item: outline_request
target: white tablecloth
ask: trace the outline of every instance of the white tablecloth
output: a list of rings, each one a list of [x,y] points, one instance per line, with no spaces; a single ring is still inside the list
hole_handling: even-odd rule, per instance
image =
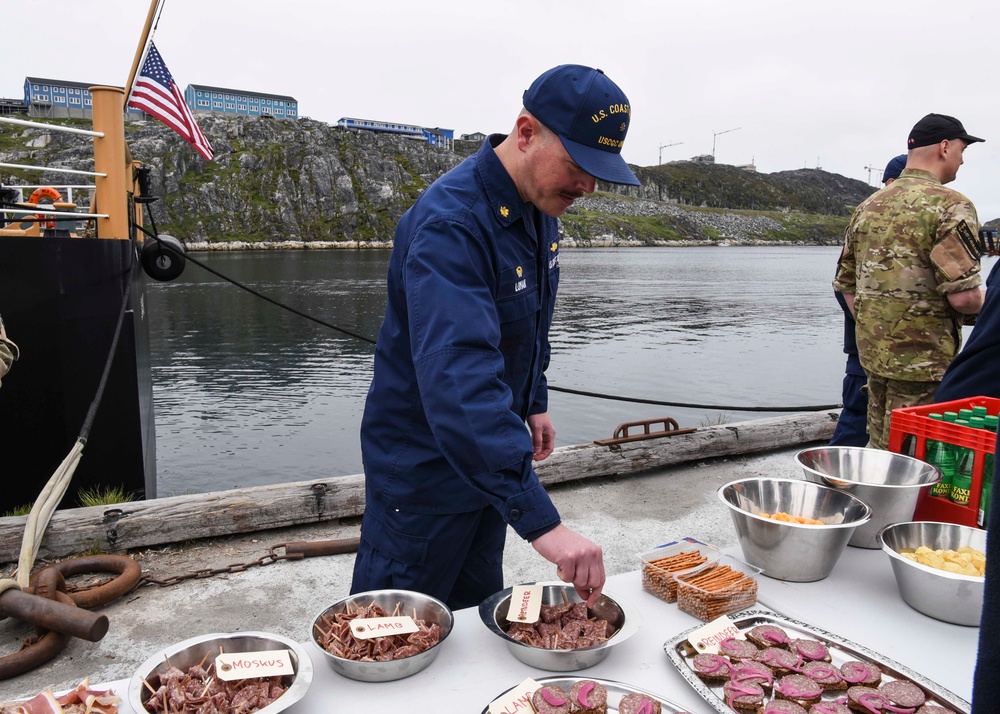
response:
[[[911,609],[900,599],[887,558],[881,551],[848,548],[829,578],[813,583],[794,584],[759,577],[759,603],[787,617],[807,623],[873,650],[908,667],[969,701],[979,630],[936,621]],[[538,670],[518,662],[507,650],[505,644],[482,624],[476,607],[456,612],[455,628],[441,648],[439,656],[427,669],[406,679],[387,683],[366,683],[345,679],[331,670],[314,643],[304,645],[314,664],[314,680],[305,698],[287,710],[291,714],[357,714],[369,710],[479,714],[497,695],[526,679],[560,674]],[[702,622],[642,590],[637,571],[608,578],[607,593],[636,607],[644,620],[638,633],[612,650],[606,660],[578,675],[622,682],[654,693],[697,714],[715,712],[678,673],[664,651],[664,643]],[[105,684],[125,696],[127,680]],[[127,705],[121,708],[122,714],[134,714]]]

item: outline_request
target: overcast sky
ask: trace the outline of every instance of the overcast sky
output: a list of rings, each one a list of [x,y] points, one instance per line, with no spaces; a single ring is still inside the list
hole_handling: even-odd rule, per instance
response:
[[[632,164],[646,166],[713,152],[720,164],[755,164],[761,173],[800,168],[819,168],[871,183],[891,157],[903,152],[910,127],[928,111],[953,115],[988,143],[972,146],[953,186],[976,204],[982,221],[1000,217],[1000,95],[995,78],[1000,70],[1000,4],[993,0],[843,0],[834,3],[776,0],[618,0],[557,0],[401,2],[397,0],[166,0],[154,39],[176,81],[294,96],[303,116],[331,123],[350,116],[454,129],[455,134],[508,132],[520,107],[521,95],[535,77],[553,65],[573,62],[601,68],[628,94],[634,116],[622,155]],[[25,76],[124,86],[148,8],[144,0],[7,0],[4,19],[23,18],[7,27],[0,45],[0,97],[22,97]]]

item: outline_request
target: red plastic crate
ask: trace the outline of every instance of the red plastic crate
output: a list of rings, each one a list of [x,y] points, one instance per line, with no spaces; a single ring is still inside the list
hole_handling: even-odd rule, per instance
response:
[[[928,439],[945,442],[971,449],[975,452],[969,505],[965,506],[956,504],[945,498],[929,496],[930,489],[924,490],[920,495],[913,520],[947,522],[976,527],[981,494],[985,456],[995,452],[997,435],[989,431],[930,419],[928,415],[932,413],[957,412],[961,409],[970,409],[975,406],[987,407],[987,414],[1000,414],[1000,399],[988,397],[974,397],[965,399],[893,410],[890,423],[889,451],[903,454],[903,446],[909,436],[916,438],[913,456],[923,460],[926,455],[926,443]]]

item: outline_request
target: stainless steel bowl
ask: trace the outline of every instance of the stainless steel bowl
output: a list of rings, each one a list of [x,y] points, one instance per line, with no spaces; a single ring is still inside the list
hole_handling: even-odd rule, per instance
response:
[[[959,625],[980,626],[985,578],[953,573],[917,563],[900,555],[901,550],[913,550],[922,545],[934,550],[943,549],[956,550],[964,545],[986,553],[986,532],[977,528],[954,524],[935,522],[908,522],[890,525],[877,534],[882,549],[889,557],[901,597],[913,609],[936,619]]]
[[[395,589],[384,589],[358,593],[342,599],[324,609],[314,618],[310,631],[313,640],[332,669],[343,677],[366,682],[384,682],[405,678],[423,670],[436,658],[445,640],[454,628],[454,617],[452,611],[442,602],[428,595],[412,591]],[[424,620],[428,624],[437,624],[440,629],[440,640],[436,645],[413,656],[382,662],[364,662],[340,657],[326,650],[317,638],[317,625],[321,625],[324,619],[346,612],[349,602],[353,608],[369,606],[373,603],[391,614],[398,605],[402,613]]]
[[[795,460],[803,469],[807,480],[851,493],[866,502],[872,508],[872,518],[867,524],[857,529],[848,544],[852,546],[873,549],[880,548],[876,535],[887,525],[912,520],[920,494],[941,479],[940,471],[936,467],[918,459],[886,451],[859,447],[827,446],[802,450],[796,454]]]
[[[829,575],[853,533],[871,518],[871,510],[868,505],[851,494],[807,481],[792,479],[751,478],[728,483],[718,490],[719,499],[729,508],[745,560],[762,569],[765,576],[785,581],[808,582],[823,579]],[[760,512],[772,514],[778,512],[824,521],[824,525],[805,525],[774,520],[760,516]]]
[[[588,612],[588,616],[606,620],[616,628],[615,634],[606,641],[594,647],[571,650],[550,650],[527,645],[510,638],[502,628],[510,603],[512,588],[506,588],[483,601],[479,606],[480,617],[489,630],[503,639],[511,653],[521,662],[542,670],[562,672],[583,670],[599,663],[610,654],[611,648],[623,642],[637,632],[641,623],[639,611],[618,597],[603,593],[594,606]],[[582,601],[571,584],[560,582],[541,582],[543,589],[543,604],[555,605],[567,602],[576,603]]]
[[[279,650],[289,650],[294,672],[287,677],[288,689],[270,705],[258,710],[256,714],[276,714],[302,699],[311,684],[313,676],[312,661],[300,644],[276,634],[249,631],[229,634],[213,633],[185,640],[164,649],[146,660],[133,675],[129,683],[127,699],[131,710],[137,714],[146,713],[145,704],[151,694],[146,682],[155,689],[159,687],[161,674],[165,673],[171,665],[183,671],[201,663],[204,667],[220,653],[246,653]]]

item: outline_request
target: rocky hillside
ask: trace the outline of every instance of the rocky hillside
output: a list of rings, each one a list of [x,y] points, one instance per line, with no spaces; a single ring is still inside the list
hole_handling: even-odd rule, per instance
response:
[[[212,245],[269,244],[277,241],[387,243],[400,216],[429,183],[479,147],[458,141],[455,151],[443,151],[412,139],[339,128],[316,121],[208,116],[198,119],[215,150],[215,160],[207,163],[173,132],[154,120],[127,123],[126,132],[133,158],[152,168],[154,194],[163,198],[151,206],[157,227],[187,242]],[[566,242],[582,245],[637,244],[694,244],[784,242],[831,244],[839,242],[851,210],[873,190],[863,182],[814,169],[765,174],[751,173],[732,166],[676,161],[665,165],[635,169],[643,186],[623,187],[600,184],[595,195],[580,201],[561,220]],[[0,125],[0,162],[91,168],[88,142],[66,134]],[[66,183],[64,176],[4,168],[2,183]],[[87,129],[89,121],[60,120]]]

